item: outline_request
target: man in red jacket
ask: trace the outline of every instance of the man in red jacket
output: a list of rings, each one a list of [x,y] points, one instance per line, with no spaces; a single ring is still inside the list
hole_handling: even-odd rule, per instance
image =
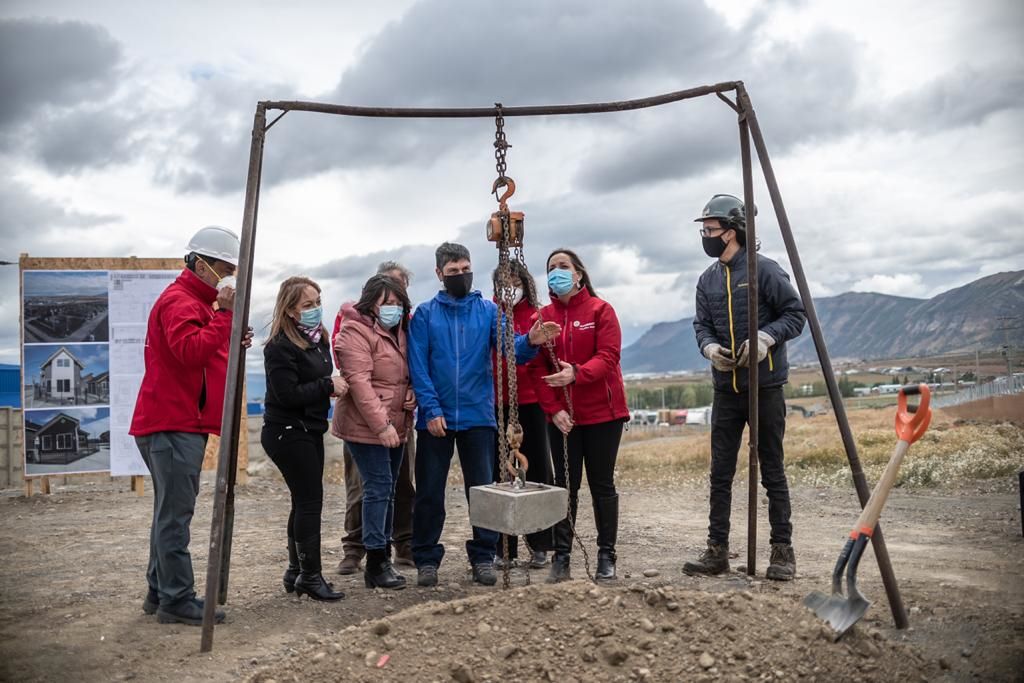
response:
[[[211,225],[198,231],[189,243],[185,269],[157,300],[149,316],[145,350],[145,370],[130,430],[153,479],[154,506],[147,577],[149,589],[142,608],[146,614],[156,613],[160,623],[202,624],[203,602],[195,597],[194,576],[189,550],[190,526],[199,489],[200,473],[209,434],[220,434],[229,346],[235,298],[234,275],[238,260],[239,242],[235,232]],[[251,342],[251,329],[243,343],[247,348]],[[218,621],[224,619],[224,612],[217,610]]]

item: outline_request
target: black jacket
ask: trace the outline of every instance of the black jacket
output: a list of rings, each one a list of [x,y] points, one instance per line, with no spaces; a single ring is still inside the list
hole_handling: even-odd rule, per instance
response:
[[[331,376],[333,368],[329,346],[329,335],[324,334],[319,345],[304,349],[299,348],[283,334],[279,334],[264,346],[264,360],[267,388],[264,421],[273,423],[290,425],[310,431],[326,432],[328,427],[327,419],[333,386]]]
[[[747,250],[742,248],[727,264],[717,260],[700,276],[696,291],[696,310],[694,322],[697,343],[702,352],[707,344],[716,343],[738,355],[741,345],[748,335],[747,280]],[[805,320],[804,307],[788,276],[776,262],[757,254],[758,278],[758,328],[776,340],[766,359],[759,364],[759,387],[783,386],[788,380],[788,362],[785,342],[798,336],[802,331]],[[746,392],[749,375],[745,367],[732,371],[724,372],[712,369],[715,390],[736,393]]]

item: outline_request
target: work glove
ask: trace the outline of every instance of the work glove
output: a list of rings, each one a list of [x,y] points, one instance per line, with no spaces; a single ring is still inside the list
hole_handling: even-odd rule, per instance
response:
[[[713,367],[720,371],[726,372],[732,370],[736,367],[736,362],[731,356],[731,352],[720,345],[716,343],[709,343],[702,350],[703,355],[711,361]]]
[[[769,348],[775,344],[775,339],[763,331],[758,331],[758,346],[757,350],[758,354],[758,364],[766,358],[769,352]],[[745,340],[742,344],[736,362],[736,367],[746,367],[749,359],[749,340]]]

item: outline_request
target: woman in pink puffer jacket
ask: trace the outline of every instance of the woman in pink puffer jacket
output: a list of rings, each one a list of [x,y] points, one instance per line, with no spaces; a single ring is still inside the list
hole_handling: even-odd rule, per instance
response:
[[[362,516],[363,541],[366,552],[365,585],[369,588],[404,588],[405,580],[390,564],[395,489],[404,453],[404,443],[411,426],[415,403],[408,372],[406,335],[411,304],[401,283],[386,275],[375,275],[365,284],[359,301],[345,306],[343,323],[334,344],[342,375],[349,384],[349,392],[336,403],[331,432],[348,445],[363,482],[364,490]]]

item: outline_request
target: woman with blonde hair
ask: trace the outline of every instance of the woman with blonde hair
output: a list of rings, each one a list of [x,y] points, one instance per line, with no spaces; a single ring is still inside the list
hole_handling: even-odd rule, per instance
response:
[[[349,389],[343,378],[334,375],[328,334],[322,323],[321,290],[315,282],[305,277],[290,277],[281,284],[276,301],[269,340],[263,348],[267,390],[261,444],[282,474],[292,496],[287,528],[289,564],[283,578],[284,590],[317,600],[332,601],[344,598],[323,577],[321,572],[320,537],[323,496],[324,439],[331,396],[344,396]]]

